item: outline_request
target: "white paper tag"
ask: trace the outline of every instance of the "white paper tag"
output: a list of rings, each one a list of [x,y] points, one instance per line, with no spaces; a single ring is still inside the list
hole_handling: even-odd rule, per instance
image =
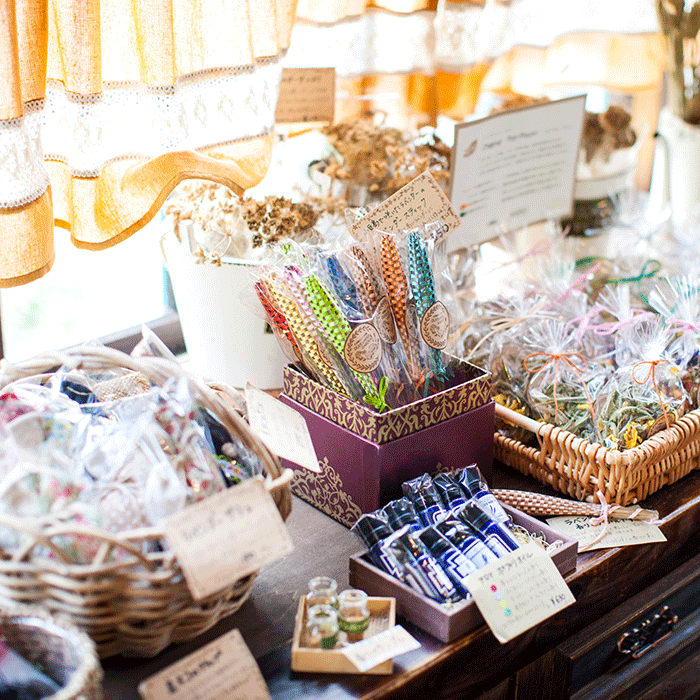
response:
[[[499,235],[504,228],[511,231],[545,219],[558,218],[572,213],[575,172],[583,127],[585,95],[497,113],[483,119],[457,124],[451,162],[450,199],[459,216],[462,225],[454,245],[469,247]]]
[[[251,428],[273,453],[302,467],[318,473],[321,471],[305,420],[297,411],[248,383],[246,387],[246,399],[249,424]]]
[[[349,231],[356,240],[364,242],[369,234],[376,229],[387,232],[396,233],[438,221],[444,225],[436,235],[436,242],[440,242],[459,226],[460,221],[449,200],[430,172],[426,171],[385,200],[365,216],[350,225]]]
[[[164,519],[161,523],[166,540],[176,554],[189,589],[196,601],[214,594],[243,577],[280,558],[293,550],[293,544],[279,511],[261,479],[256,477],[243,482],[214,495]]]
[[[340,653],[347,657],[359,672],[363,673],[390,659],[402,654],[420,648],[420,643],[414,638],[399,624],[393,627],[361,641],[340,649]]]
[[[184,658],[145,680],[138,686],[139,694],[145,700],[271,700],[268,688],[256,662],[238,630],[234,629]]]
[[[504,556],[469,575],[465,581],[465,586],[473,596],[479,610],[498,641],[505,643],[575,602],[574,597],[549,555],[537,545],[529,544]]]
[[[608,523],[604,535],[600,541],[590,547],[591,550],[598,549],[666,541],[667,539],[661,530],[656,526],[644,521],[621,519],[611,519]],[[603,530],[604,524],[592,525],[590,516],[560,516],[546,519],[552,528],[577,540],[580,548],[588,546]]]

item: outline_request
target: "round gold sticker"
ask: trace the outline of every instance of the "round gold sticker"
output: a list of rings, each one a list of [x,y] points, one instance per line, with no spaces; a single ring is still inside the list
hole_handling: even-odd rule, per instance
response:
[[[446,307],[442,302],[437,301],[426,311],[421,320],[420,325],[420,332],[426,344],[433,348],[441,350],[446,347],[449,333],[450,318]]]
[[[347,338],[344,347],[344,357],[349,366],[354,370],[361,373],[370,373],[379,366],[382,356],[382,343],[377,329],[370,323],[361,323],[353,329]]]

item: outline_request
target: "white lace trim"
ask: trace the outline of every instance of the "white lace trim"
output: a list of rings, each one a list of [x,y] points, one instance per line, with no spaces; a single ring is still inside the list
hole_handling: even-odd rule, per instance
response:
[[[97,177],[105,163],[136,155],[151,158],[173,150],[194,150],[251,138],[267,133],[274,127],[274,114],[281,70],[281,60],[263,60],[254,66],[205,72],[180,78],[174,86],[162,89],[133,84],[108,84],[101,95],[79,96],[68,94],[61,85],[48,85],[42,136],[46,158],[67,163],[74,177]]]
[[[25,106],[25,116],[15,119],[0,121],[0,210],[11,209],[26,205],[42,196],[49,186],[49,178],[44,162],[41,139],[41,101],[35,101]]]
[[[293,28],[291,43],[285,62],[285,66],[310,67],[334,66],[339,77],[350,77],[378,73],[432,73],[434,69],[433,51],[434,47],[433,13],[425,11],[402,15],[379,10],[368,10],[365,14],[328,25],[298,21]]]

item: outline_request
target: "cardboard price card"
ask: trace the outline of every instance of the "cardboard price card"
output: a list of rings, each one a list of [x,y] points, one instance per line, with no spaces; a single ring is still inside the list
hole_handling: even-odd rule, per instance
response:
[[[477,245],[498,235],[504,230],[512,231],[542,220],[561,217],[572,214],[575,172],[583,126],[585,95],[497,113],[486,118],[456,125],[451,162],[450,199],[459,216],[462,226],[453,243],[456,247]]]
[[[585,516],[559,516],[561,517],[548,518],[547,522],[555,529],[577,540],[580,548],[587,547],[589,550],[667,541],[667,539],[661,530],[656,526],[644,521],[623,519],[612,519],[606,525],[592,525],[592,518]],[[605,526],[605,533],[599,542],[589,546],[602,531]]]
[[[279,94],[275,117],[276,123],[333,122],[335,103],[335,68],[283,68],[281,77]]]
[[[436,242],[440,242],[460,225],[459,219],[449,200],[433,176],[427,170],[385,200],[365,216],[352,224],[349,228],[351,235],[363,243],[368,235],[376,229],[387,232],[396,233],[438,221],[442,223],[442,228],[436,232]]]
[[[274,501],[266,490],[262,479],[255,477],[239,484],[175,513],[162,521],[164,536],[177,557],[193,599],[198,600],[214,594],[265,565],[282,557],[293,549],[292,541]]]
[[[359,672],[364,673],[382,663],[397,656],[420,648],[420,643],[401,626],[397,625],[361,641],[343,648],[339,651],[349,659]]]
[[[258,666],[238,630],[235,629],[226,634],[142,682],[139,686],[139,694],[145,700],[270,700],[270,695],[266,684]]]
[[[499,642],[505,643],[576,602],[574,597],[549,555],[537,545],[529,544],[491,563],[468,576],[465,583],[484,619]]]

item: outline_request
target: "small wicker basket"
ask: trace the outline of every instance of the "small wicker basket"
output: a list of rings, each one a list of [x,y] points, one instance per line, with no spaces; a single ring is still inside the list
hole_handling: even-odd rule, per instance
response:
[[[669,427],[657,433],[635,448],[624,450],[611,449],[578,437],[553,425],[535,421],[497,404],[496,409],[497,417],[537,435],[539,447],[525,445],[520,441],[495,433],[494,458],[580,501],[593,500],[598,489],[602,492],[607,502],[624,506],[639,502],[666,485],[673,483],[700,466],[700,408],[686,414]]]
[[[2,605],[0,607],[0,625],[4,642],[14,651],[31,663],[40,665],[45,673],[61,685],[61,689],[45,700],[99,700],[103,699],[102,684],[102,669],[98,660],[94,643],[65,617],[51,615],[36,606]]]
[[[0,513],[0,525],[30,535],[31,544],[16,551],[0,551],[0,600],[39,604],[48,611],[65,615],[93,639],[102,658],[116,654],[154,656],[171,643],[185,641],[197,636],[240,608],[249,595],[256,574],[250,574],[216,594],[195,602],[189,592],[176,557],[170,550],[158,551],[164,534],[156,527],[128,530],[117,534],[93,527],[52,523],[43,526]],[[184,371],[178,363],[161,358],[148,357],[136,358],[106,347],[82,347],[63,352],[43,354],[21,364],[3,363],[0,367],[0,389],[6,390],[18,382],[43,382],[61,366],[97,371],[113,368],[125,369],[160,386],[173,377],[185,378],[198,403],[211,411],[244,446],[258,455],[263,465],[266,486],[284,520],[291,511],[290,470],[283,470],[279,461],[250,430],[247,424],[228,402],[200,379]],[[51,540],[66,535],[81,535],[94,538],[102,544],[90,564],[76,564],[66,560]],[[40,552],[53,549],[55,556],[49,558]],[[134,381],[133,385],[143,388],[144,382]],[[109,556],[117,550],[120,557]]]

